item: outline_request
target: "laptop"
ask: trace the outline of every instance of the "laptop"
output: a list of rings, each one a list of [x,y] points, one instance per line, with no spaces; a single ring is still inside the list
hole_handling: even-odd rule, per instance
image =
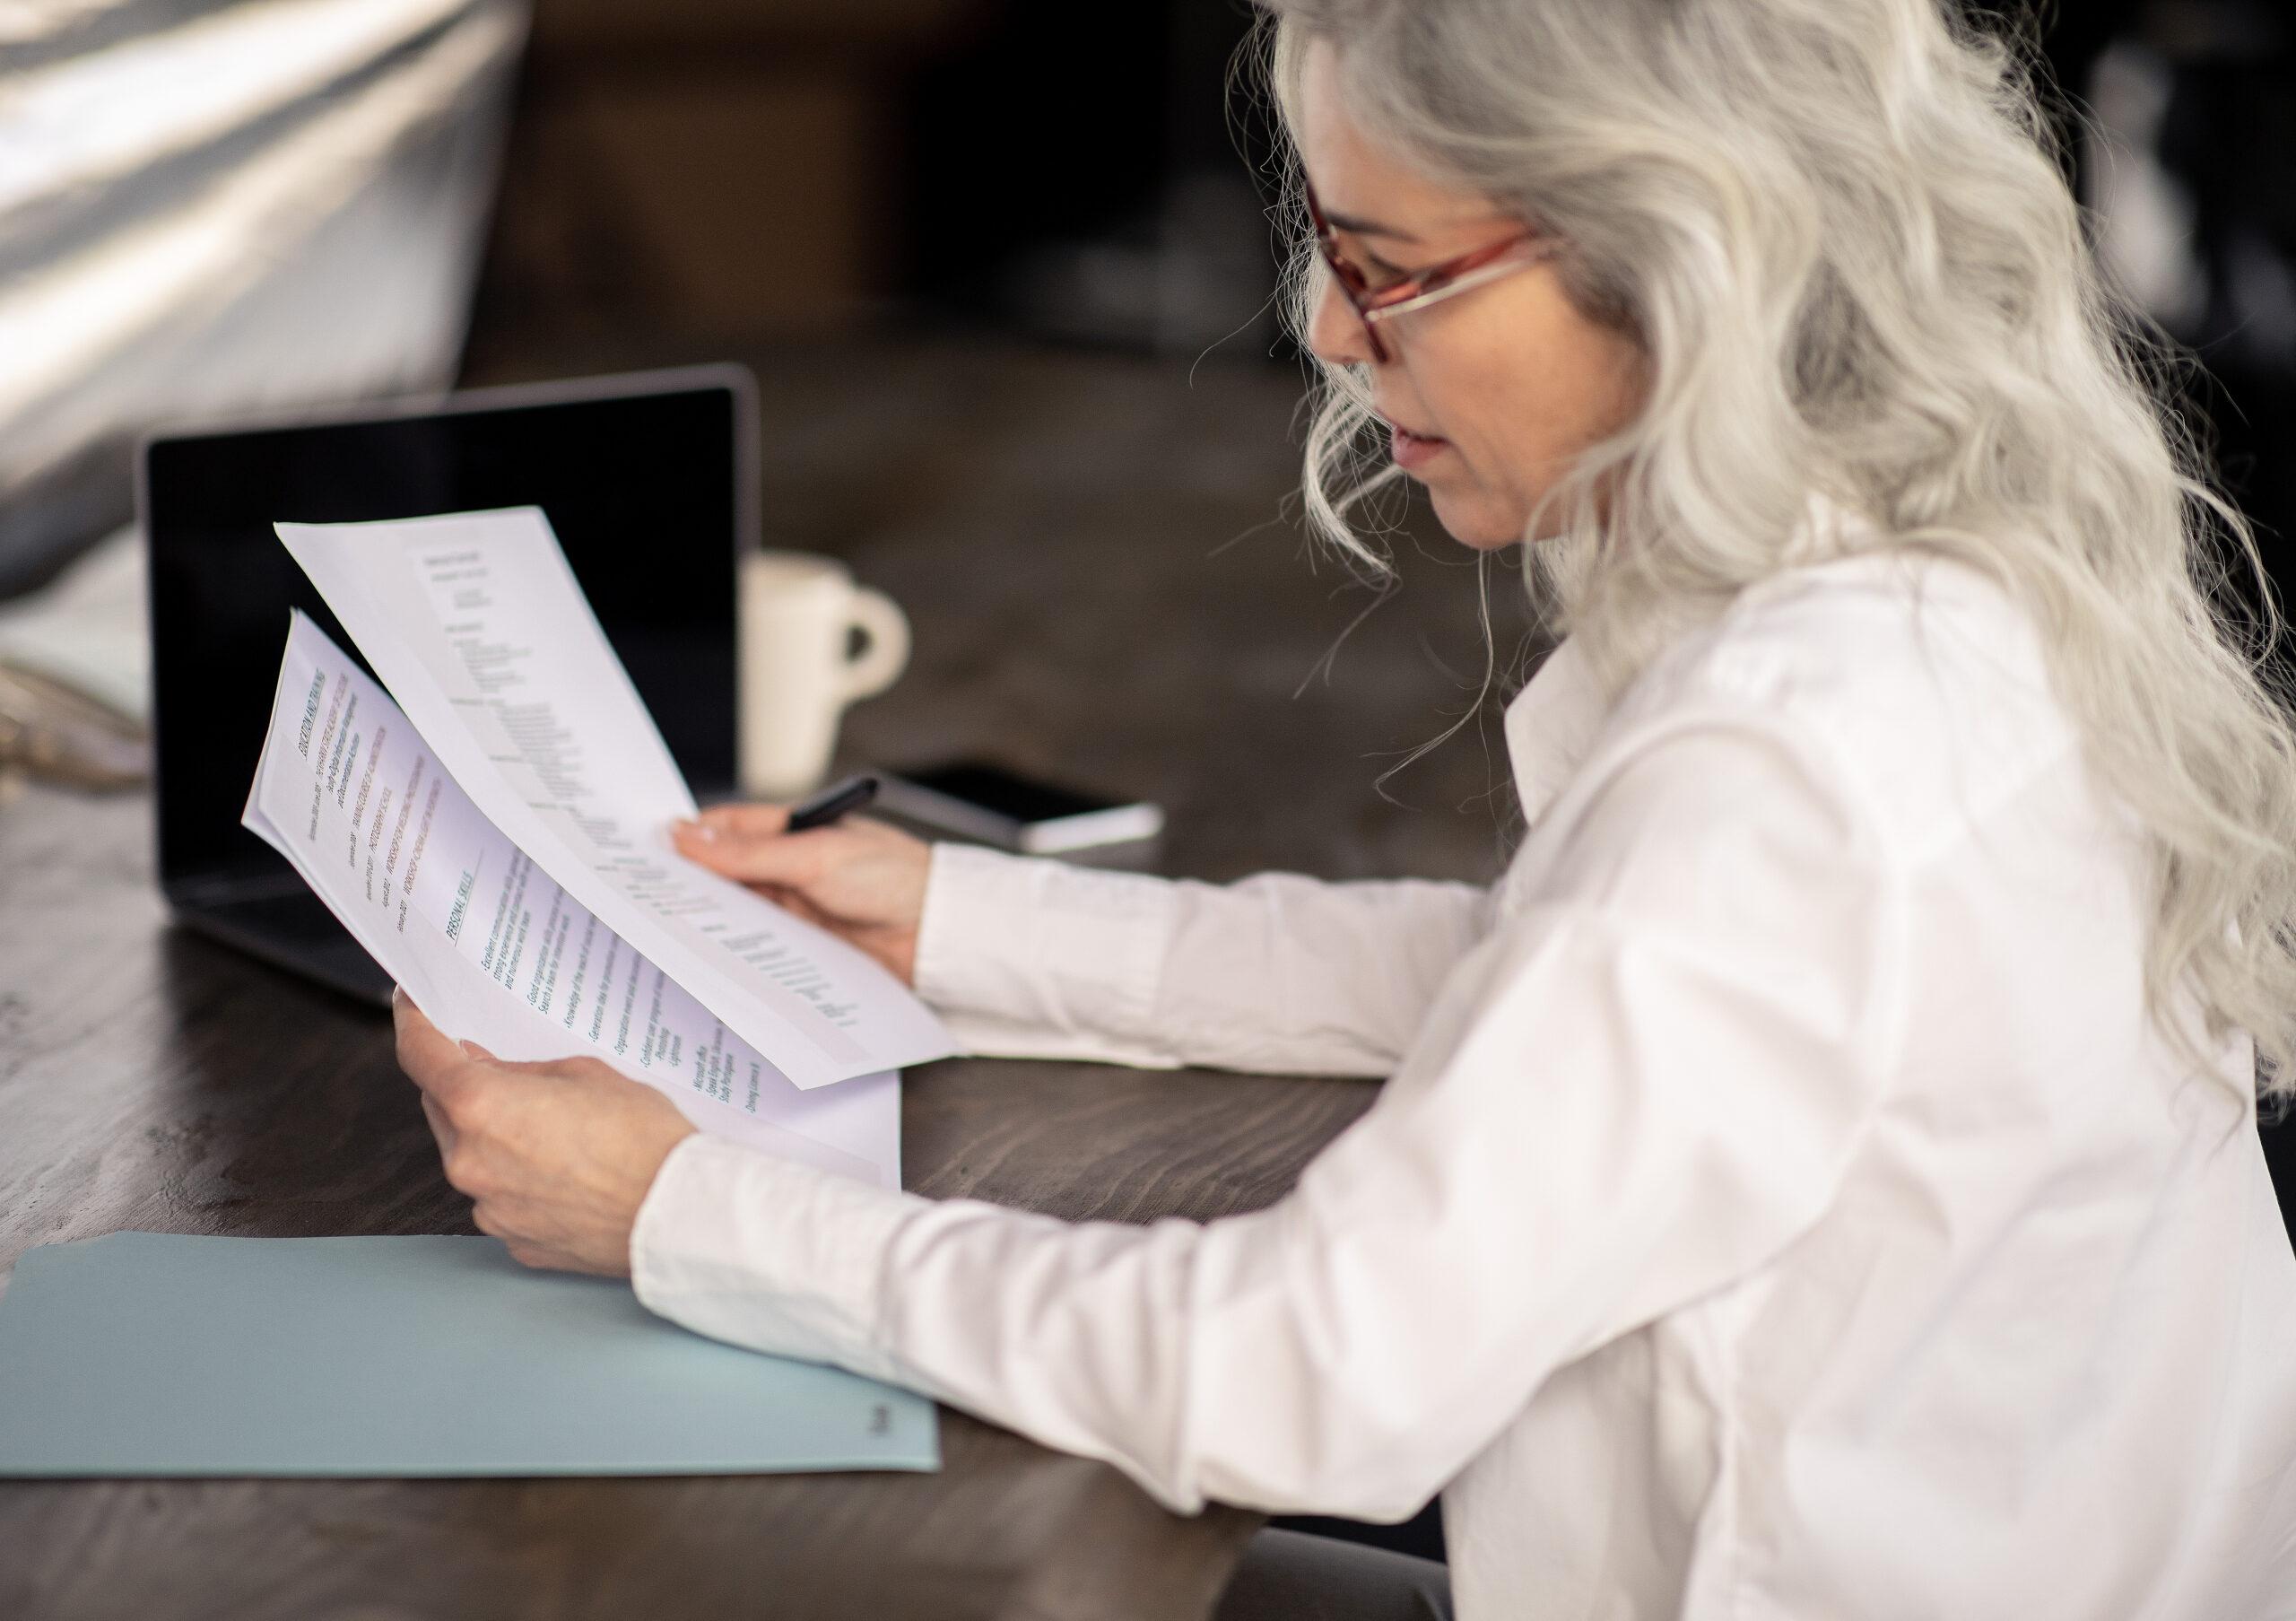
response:
[[[759,540],[754,379],[742,367],[718,366],[475,391],[316,418],[150,437],[138,453],[137,508],[149,553],[154,784],[160,885],[182,925],[362,999],[387,1004],[391,982],[276,853],[239,824],[265,734],[291,608],[300,607],[348,650],[352,644],[272,532],[274,521],[363,521],[535,504],[544,510],[603,627],[698,797],[729,792],[735,780],[735,558]]]

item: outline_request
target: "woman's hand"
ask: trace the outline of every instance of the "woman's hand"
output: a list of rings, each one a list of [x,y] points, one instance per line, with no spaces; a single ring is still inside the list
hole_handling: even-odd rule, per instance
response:
[[[526,1266],[615,1276],[629,1274],[631,1235],[639,1208],[671,1148],[694,1130],[668,1099],[589,1058],[539,1063],[506,1063],[440,1033],[402,991],[394,996],[399,1062],[419,1088],[449,1183],[475,1200],[474,1218],[480,1231],[503,1240],[512,1257]]]
[[[722,806],[703,811],[697,821],[673,826],[675,846],[683,856],[747,885],[800,917],[835,933],[883,963],[904,983],[913,985],[916,947],[931,855],[930,845],[881,822],[857,816],[791,834],[784,832],[788,808],[778,805]]]

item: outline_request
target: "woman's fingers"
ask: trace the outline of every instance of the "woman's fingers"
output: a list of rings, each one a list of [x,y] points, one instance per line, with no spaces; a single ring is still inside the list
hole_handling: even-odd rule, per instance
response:
[[[830,921],[829,915],[802,892],[784,885],[768,883],[756,885],[764,897],[807,922],[826,926]]]
[[[720,874],[746,883],[784,885],[804,889],[819,880],[823,864],[822,841],[805,833],[788,835],[778,832],[745,832],[720,829],[709,834],[706,824],[682,824],[674,828],[674,836],[680,852]]]
[[[403,1069],[427,1095],[445,1096],[454,1086],[467,1059],[460,1047],[438,1029],[401,989],[394,988],[394,1010],[397,1057]]]
[[[804,921],[843,936],[907,980],[910,948],[903,935],[918,927],[931,857],[930,845],[889,823],[857,816],[835,825],[787,832],[786,809],[778,806],[728,806],[706,813],[701,821],[674,824],[672,832],[678,850],[700,865],[744,884]]]
[[[753,837],[778,834],[786,830],[790,806],[766,803],[735,803],[712,806],[700,812],[694,822],[680,824],[698,829],[705,841],[716,837]]]

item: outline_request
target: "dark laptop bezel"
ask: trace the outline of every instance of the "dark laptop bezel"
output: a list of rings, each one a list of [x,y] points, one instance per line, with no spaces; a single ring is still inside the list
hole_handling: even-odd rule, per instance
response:
[[[223,446],[257,435],[349,435],[396,424],[626,402],[639,404],[669,396],[722,394],[730,403],[731,443],[694,446],[694,462],[730,475],[732,527],[723,561],[723,645],[708,649],[732,674],[737,558],[759,544],[761,501],[756,384],[746,367],[715,364],[502,387],[155,429],[139,441],[135,466],[136,515],[147,550],[152,652],[150,698],[153,737],[155,860],[161,893],[181,924],[366,1001],[387,1001],[389,981],[282,858],[239,826],[236,804],[222,860],[212,853],[221,836],[205,824],[221,812],[221,802],[187,807],[170,802],[169,690],[183,674],[181,655],[162,668],[163,644],[177,617],[159,601],[176,561],[171,540],[179,521],[154,503],[153,452]],[[674,747],[697,793],[708,797],[731,788],[736,735],[729,680],[720,727],[706,718],[709,748]],[[631,659],[618,630],[614,593],[596,589],[598,568],[591,560],[585,583],[606,634]],[[301,606],[356,655],[314,592],[276,603],[278,645],[283,646],[289,606]],[[567,551],[578,580],[586,574],[586,558],[571,539]],[[694,470],[674,466],[658,472],[663,487]],[[374,518],[424,516],[412,505],[404,511],[372,511]],[[196,815],[201,837],[187,841],[183,822]],[[522,504],[498,498],[486,506]],[[187,857],[186,842],[204,857]]]

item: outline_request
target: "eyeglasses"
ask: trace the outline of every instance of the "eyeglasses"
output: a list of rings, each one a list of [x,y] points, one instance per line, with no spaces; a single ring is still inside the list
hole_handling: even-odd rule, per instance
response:
[[[1392,358],[1379,336],[1377,324],[1484,284],[1552,256],[1552,245],[1542,242],[1531,256],[1517,255],[1514,250],[1536,240],[1537,233],[1529,230],[1444,262],[1394,284],[1371,289],[1359,268],[1339,254],[1335,230],[1323,213],[1313,189],[1302,182],[1318,247],[1346,301],[1361,320],[1374,360],[1384,364]]]

